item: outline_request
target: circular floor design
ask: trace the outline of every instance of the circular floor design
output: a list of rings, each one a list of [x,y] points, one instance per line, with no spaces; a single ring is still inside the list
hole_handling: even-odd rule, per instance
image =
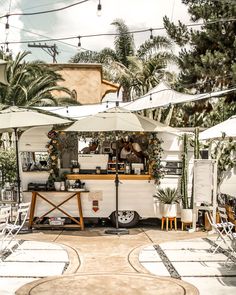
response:
[[[22,287],[15,293],[18,295],[51,295],[49,294],[58,295],[72,295],[76,294],[85,295],[110,295],[112,289],[112,295],[128,294],[143,295],[173,295],[182,295],[186,294],[191,295],[197,295],[198,293],[197,289],[193,286],[184,282],[171,279],[154,277],[150,275],[136,274],[76,274],[72,275],[57,276],[36,281]]]

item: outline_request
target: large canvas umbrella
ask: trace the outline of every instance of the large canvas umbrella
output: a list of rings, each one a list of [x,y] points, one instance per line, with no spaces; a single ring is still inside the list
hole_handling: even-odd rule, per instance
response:
[[[234,137],[232,138],[236,139],[236,116],[234,115],[228,119],[204,131],[199,134],[199,139],[201,140],[214,139],[221,139],[223,134],[225,135],[225,138]],[[236,176],[235,168],[232,168],[231,170],[224,173],[224,176],[220,185],[219,189],[221,193],[227,194],[236,197],[236,190],[235,186]]]
[[[20,179],[19,166],[18,143],[18,131],[23,130],[30,127],[50,125],[71,123],[72,121],[66,118],[58,116],[54,114],[36,109],[32,108],[28,108],[12,106],[4,109],[0,111],[0,132],[4,132],[8,131],[10,132],[14,131],[15,137],[16,154],[17,166],[17,176],[18,198],[18,202],[20,202]]]
[[[152,89],[147,93],[132,102],[128,103],[125,107],[127,109],[136,111],[139,110],[154,108],[183,103],[200,100],[209,98],[222,96],[228,93],[236,90],[236,88],[214,92],[197,94],[189,94],[178,92],[172,89],[170,85],[162,80],[157,86]]]
[[[89,116],[83,119],[78,120],[69,127],[65,129],[65,131],[82,132],[109,132],[113,131],[116,135],[120,132],[124,131],[137,132],[165,132],[176,133],[177,130],[153,120],[131,112],[131,111],[119,107],[115,107],[104,112],[98,113],[92,116]],[[112,230],[107,230],[106,233],[117,234],[124,234],[129,232],[124,229],[120,229],[118,225],[118,188],[119,184],[118,165],[118,140],[116,140],[116,174],[115,178],[116,192],[116,229]]]
[[[204,131],[199,134],[199,139],[202,140],[212,139],[217,138],[221,138],[223,134],[224,133],[226,137],[232,137],[236,138],[236,127],[235,129],[236,123],[236,116],[233,116],[223,122],[216,125]]]

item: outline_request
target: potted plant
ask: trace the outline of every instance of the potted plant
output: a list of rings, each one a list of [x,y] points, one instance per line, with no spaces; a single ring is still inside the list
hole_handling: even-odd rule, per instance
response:
[[[54,182],[54,186],[56,191],[60,191],[61,189],[61,181],[62,181],[60,176],[56,176]]]
[[[192,187],[191,196],[189,199],[188,194],[188,152],[189,142],[188,135],[185,133],[183,136],[183,144],[182,165],[181,186],[180,190],[181,190],[182,203],[181,214],[181,220],[182,224],[188,224],[192,223],[193,219],[193,188],[194,184],[192,181]],[[194,138],[194,159],[198,159],[200,154],[199,149],[199,129],[195,127]]]
[[[176,188],[172,188],[168,187],[163,189],[161,188],[159,188],[157,192],[154,196],[160,203],[160,212],[163,217],[176,217],[177,213],[177,204],[181,198],[177,189]]]

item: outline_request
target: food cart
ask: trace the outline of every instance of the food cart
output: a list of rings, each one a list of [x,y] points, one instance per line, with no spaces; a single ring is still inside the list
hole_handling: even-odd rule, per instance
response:
[[[80,226],[79,223],[74,225],[73,219],[77,219],[82,214],[84,219],[89,218],[110,218],[113,223],[115,222],[115,184],[114,161],[108,157],[108,147],[101,147],[102,154],[96,154],[84,155],[79,153],[79,141],[73,143],[73,158],[71,155],[71,147],[65,150],[59,164],[60,172],[66,174],[67,179],[65,190],[61,191],[48,191],[46,185],[50,172],[47,166],[38,165],[38,164],[47,162],[48,142],[49,141],[48,134],[52,126],[47,127],[38,127],[30,128],[21,135],[19,142],[19,150],[21,162],[20,170],[23,194],[23,201],[32,201],[32,196],[33,192],[39,192],[40,195],[34,205],[34,210],[32,220],[37,217],[41,217],[36,225],[41,226],[44,218],[57,219],[68,217],[69,223],[67,226]],[[131,166],[129,173],[125,170],[124,164],[119,163],[119,225],[125,227],[133,227],[140,219],[147,218],[161,218],[159,210],[159,205],[153,197],[156,191],[156,185],[150,174],[142,166],[137,169]],[[180,177],[182,169],[181,156],[182,147],[177,134],[165,133],[163,132],[157,135],[163,141],[162,146],[163,152],[162,163],[167,173],[161,181],[161,187],[177,187]],[[75,163],[80,161],[80,167],[72,168],[71,163]],[[79,196],[81,203],[81,209],[78,205],[78,196],[75,192],[79,192]],[[192,156],[189,167],[189,175],[191,172]],[[75,186],[76,181],[80,184]],[[61,224],[61,226],[66,226],[66,224]],[[48,226],[47,222],[44,226]]]

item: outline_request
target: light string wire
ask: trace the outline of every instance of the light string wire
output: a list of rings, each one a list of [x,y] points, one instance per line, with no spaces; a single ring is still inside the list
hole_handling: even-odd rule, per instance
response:
[[[26,16],[42,14],[50,13],[64,10],[80,4],[82,4],[91,0],[83,0],[78,2],[77,2],[73,4],[72,4],[59,8],[48,10],[36,12],[22,13],[7,13],[6,15],[0,16],[0,19],[5,17],[16,16]]]
[[[37,40],[37,42],[60,41],[76,39],[80,38],[80,40],[83,38],[99,37],[104,36],[119,36],[119,33],[100,33],[98,34],[94,34],[80,35],[65,37],[56,38],[52,38]],[[223,18],[212,21],[197,23],[192,23],[184,25],[187,27],[204,26],[211,24],[219,23],[224,22],[229,22],[236,21],[236,18],[222,19]],[[124,35],[133,34],[139,33],[150,32],[150,28],[146,29],[135,30],[124,33]],[[25,40],[21,41],[9,41],[8,44],[23,44],[35,42],[35,40]],[[166,29],[163,27],[159,27],[157,28],[152,28],[152,31],[157,31]],[[4,42],[0,42],[0,44],[5,44]]]

